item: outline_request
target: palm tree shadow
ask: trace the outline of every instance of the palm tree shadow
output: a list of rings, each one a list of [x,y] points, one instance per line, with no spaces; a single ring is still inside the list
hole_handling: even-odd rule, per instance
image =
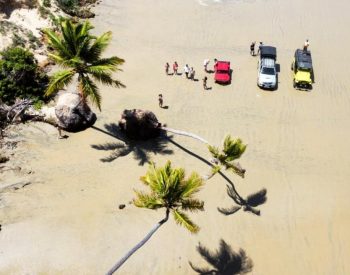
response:
[[[161,136],[157,138],[145,141],[141,141],[131,140],[126,137],[121,131],[118,125],[114,123],[109,124],[104,125],[105,130],[93,126],[94,129],[104,133],[117,139],[123,142],[117,142],[107,143],[103,144],[91,145],[91,147],[97,150],[110,151],[109,155],[101,159],[102,162],[111,162],[117,159],[128,155],[132,153],[135,160],[137,160],[139,165],[143,165],[151,161],[151,154],[159,154],[164,155],[173,154],[173,150],[166,148],[168,147],[167,143],[173,137],[168,137],[168,139],[165,139]]]
[[[260,210],[255,208],[263,204],[267,201],[267,190],[264,188],[260,190],[259,191],[247,196],[245,199],[241,197],[238,197],[236,193],[234,192],[233,187],[232,185],[227,185],[227,193],[230,198],[237,204],[229,208],[222,208],[218,207],[217,210],[221,213],[225,215],[230,215],[235,213],[239,210],[243,208],[243,211],[247,211],[258,216],[260,216]]]
[[[245,274],[252,271],[253,267],[253,263],[251,259],[247,256],[245,250],[241,249],[237,252],[233,251],[231,247],[221,238],[219,249],[214,252],[210,252],[207,248],[203,246],[199,243],[197,247],[197,251],[201,256],[211,267],[202,268],[194,266],[189,260],[190,267],[196,272],[202,275],[212,275],[210,274],[224,275]]]

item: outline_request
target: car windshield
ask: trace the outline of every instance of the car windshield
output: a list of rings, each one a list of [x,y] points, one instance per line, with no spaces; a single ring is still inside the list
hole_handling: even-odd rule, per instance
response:
[[[275,75],[275,70],[274,68],[264,67],[263,67],[261,71],[262,74],[273,75]]]
[[[217,73],[219,73],[223,74],[228,73],[227,71],[223,70],[218,70]]]
[[[300,68],[299,66],[298,70],[301,71],[305,72],[309,72],[312,70],[308,68]]]

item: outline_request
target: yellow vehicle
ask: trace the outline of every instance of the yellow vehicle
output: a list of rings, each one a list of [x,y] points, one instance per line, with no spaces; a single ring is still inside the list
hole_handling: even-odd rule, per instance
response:
[[[308,90],[312,89],[313,77],[313,68],[312,64],[311,53],[310,51],[306,51],[299,49],[298,48],[295,52],[294,59],[291,68],[293,72],[293,87],[297,89],[304,90]]]

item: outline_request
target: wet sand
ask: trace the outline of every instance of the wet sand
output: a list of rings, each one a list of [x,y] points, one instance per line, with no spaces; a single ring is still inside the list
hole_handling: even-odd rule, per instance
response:
[[[202,230],[196,235],[190,234],[170,219],[143,248],[138,251],[120,270],[119,274],[194,274],[189,265],[188,260],[199,266],[207,265],[195,250],[198,242],[212,250],[217,248],[221,237],[235,249],[243,248],[254,263],[253,274],[350,274],[349,202],[350,123],[348,62],[350,54],[345,47],[349,42],[348,30],[350,22],[347,12],[350,6],[348,1],[285,1],[281,0],[231,1],[201,1],[189,0],[167,1],[148,0],[122,1],[104,0],[96,9],[97,17],[93,20],[96,34],[112,29],[114,37],[105,55],[118,55],[127,61],[118,77],[128,88],[120,90],[102,87],[103,101],[96,126],[105,131],[105,124],[116,123],[123,109],[139,108],[153,110],[161,121],[170,127],[196,133],[214,144],[220,144],[225,134],[241,137],[249,145],[240,162],[247,170],[245,180],[227,173],[241,194],[245,195],[265,187],[268,191],[268,202],[260,208],[262,212],[260,218],[243,211],[227,217],[220,214],[215,208],[231,206],[231,202],[226,193],[225,181],[218,175],[209,181],[198,196],[205,201],[205,212],[190,215]],[[133,189],[143,188],[138,178],[145,173],[147,166],[144,161],[153,160],[161,166],[168,158],[176,166],[186,167],[188,173],[194,170],[204,175],[210,167],[185,151],[180,146],[206,159],[209,155],[204,145],[185,137],[173,136],[175,143],[158,144],[162,149],[151,153],[149,144],[140,146],[127,155],[108,163],[99,160],[110,155],[110,151],[96,150],[90,146],[121,142],[94,128],[71,136],[66,140],[57,140],[55,129],[37,124],[24,127],[20,133],[25,141],[18,148],[14,157],[21,166],[35,172],[26,176],[8,173],[0,174],[1,184],[11,184],[24,179],[33,183],[17,190],[8,190],[0,192],[0,274],[103,274],[130,248],[146,234],[156,222],[163,218],[165,212],[139,209],[129,204],[133,196]],[[211,74],[207,84],[214,89],[204,92],[201,83],[187,80],[182,76],[165,76],[163,64],[177,60],[181,69],[187,63],[196,69],[196,78],[203,79],[202,63],[205,58],[230,60],[233,71],[232,85],[226,86],[214,85]],[[249,56],[249,44],[254,40],[276,46],[281,70],[278,90],[273,92],[263,91],[256,86],[257,58]],[[290,66],[294,50],[302,45],[307,37],[310,41],[310,46],[313,56],[316,84],[310,93],[293,90]],[[167,110],[158,108],[158,93],[163,94]],[[118,204],[126,204],[126,209],[118,210]]]

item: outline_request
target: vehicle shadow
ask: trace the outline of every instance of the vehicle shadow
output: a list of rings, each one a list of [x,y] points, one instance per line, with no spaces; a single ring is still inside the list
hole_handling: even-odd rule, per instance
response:
[[[209,264],[209,267],[200,267],[194,266],[190,260],[189,264],[194,271],[201,275],[208,274],[218,274],[223,275],[228,274],[232,275],[237,274],[244,274],[252,271],[253,267],[253,261],[247,256],[245,251],[241,247],[237,253],[222,239],[220,241],[219,249],[213,252],[199,243],[196,248],[201,257]]]
[[[145,141],[141,141],[131,140],[126,137],[121,131],[118,125],[114,123],[109,124],[104,125],[105,130],[94,126],[92,128],[115,138],[122,142],[107,142],[103,144],[95,144],[90,146],[96,150],[107,151],[111,152],[106,157],[99,159],[103,162],[111,162],[121,157],[127,156],[132,152],[134,159],[138,161],[138,165],[142,166],[146,163],[150,162],[151,158],[151,154],[157,154],[166,155],[173,154],[173,150],[169,149],[167,144],[172,138],[172,136],[165,138],[161,136],[157,138]]]
[[[281,71],[281,65],[278,63],[275,64],[276,68],[276,72],[279,74]]]

